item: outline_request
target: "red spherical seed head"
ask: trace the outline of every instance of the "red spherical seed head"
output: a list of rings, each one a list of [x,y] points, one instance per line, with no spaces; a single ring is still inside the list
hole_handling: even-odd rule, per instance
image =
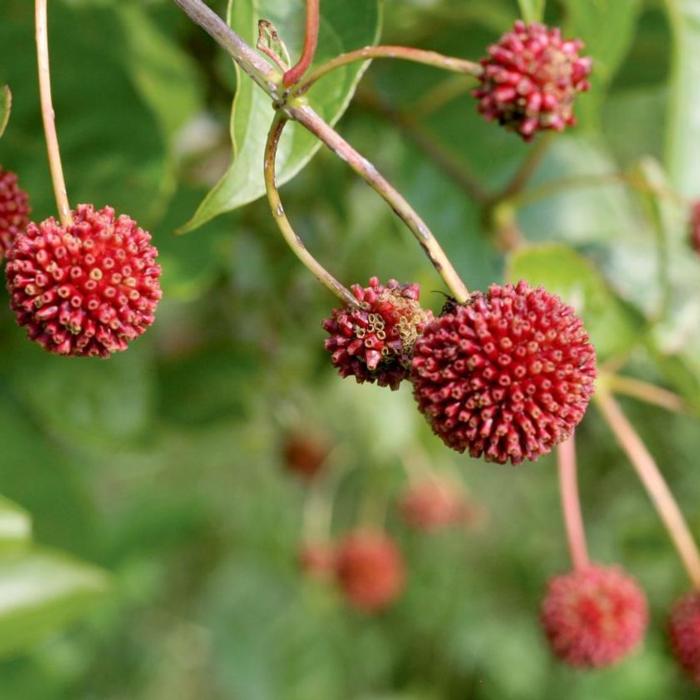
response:
[[[448,481],[436,478],[431,478],[416,483],[410,486],[402,497],[400,504],[401,515],[407,524],[413,529],[430,533],[467,521],[471,515],[469,506],[462,492],[454,485]]]
[[[284,464],[287,470],[309,481],[313,479],[322,469],[330,451],[329,446],[322,438],[298,433],[294,433],[286,437],[283,446],[283,452]]]
[[[578,40],[563,40],[559,28],[549,28],[537,23],[527,24],[516,20],[513,30],[503,35],[499,42],[489,47],[489,57],[481,61],[483,72],[479,79],[481,84],[472,94],[479,100],[478,109],[489,120],[497,120],[502,125],[518,133],[528,142],[537,131],[546,130],[562,131],[566,126],[574,124],[573,103],[577,94],[589,89],[588,77],[591,71],[591,59],[578,56],[584,44]]]
[[[595,376],[595,352],[581,321],[570,306],[541,288],[533,289],[522,281],[516,285],[492,286],[486,294],[475,293],[467,304],[457,306],[427,325],[414,350],[412,377],[415,398],[434,431],[449,447],[492,462],[516,464],[538,458],[569,437],[583,416],[593,392]]]
[[[303,573],[309,577],[318,580],[327,580],[332,577],[335,569],[335,549],[332,543],[320,542],[307,542],[302,545],[299,551],[298,558],[299,565]]]
[[[385,533],[369,530],[358,530],[348,535],[340,544],[336,551],[335,562],[335,571],[337,580],[349,603],[359,610],[369,613],[380,611],[396,600],[403,590],[405,583],[405,568],[402,556],[394,541]]]
[[[700,201],[696,201],[691,208],[691,214],[689,224],[689,243],[695,252],[700,255]]]
[[[408,376],[413,347],[425,324],[433,316],[419,306],[420,289],[416,284],[401,285],[392,278],[385,287],[374,276],[366,289],[354,284],[351,289],[358,301],[359,307],[334,309],[330,318],[324,321],[323,327],[331,336],[325,340],[325,347],[331,355],[332,362],[342,377],[354,376],[358,383],[371,382],[397,389],[402,380]]]
[[[596,668],[610,665],[618,661],[639,644],[644,635],[648,619],[648,613],[645,595],[636,582],[617,567],[592,566],[550,579],[541,611],[541,621],[553,653],[562,661],[572,666],[582,668]]]
[[[28,195],[18,185],[17,177],[14,173],[4,170],[0,166],[0,262],[6,257],[7,252],[17,236],[24,231],[29,223],[30,208]]]
[[[154,312],[162,294],[159,286],[160,268],[156,263],[157,251],[150,243],[151,237],[128,216],[115,217],[114,209],[107,207],[97,211],[90,205],[80,205],[73,213],[73,224],[63,226],[51,218],[39,224],[30,224],[25,233],[18,236],[9,253],[6,274],[11,303],[19,324],[26,327],[29,337],[51,352],[63,355],[108,357],[115,352],[125,350],[129,342],[142,334],[154,322]]]
[[[674,656],[695,684],[700,686],[700,592],[694,591],[678,600],[672,609],[668,625],[668,631]]]

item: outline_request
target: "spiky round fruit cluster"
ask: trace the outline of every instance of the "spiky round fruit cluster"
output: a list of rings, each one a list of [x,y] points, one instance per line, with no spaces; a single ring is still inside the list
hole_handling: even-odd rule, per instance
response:
[[[335,548],[333,544],[329,542],[311,541],[302,544],[298,554],[298,560],[300,568],[308,577],[319,580],[326,580],[332,577],[335,570]]]
[[[481,61],[483,71],[480,77],[480,86],[472,93],[479,100],[478,109],[489,120],[497,120],[501,125],[520,134],[524,140],[529,141],[537,131],[546,130],[562,131],[566,126],[574,124],[573,103],[578,93],[588,90],[590,86],[587,79],[591,71],[591,59],[578,55],[584,44],[578,40],[563,40],[559,28],[550,28],[537,23],[527,24],[516,20],[513,30],[503,35],[497,43],[489,47],[489,56]]]
[[[570,436],[584,414],[593,392],[595,376],[595,352],[581,321],[572,308],[544,289],[530,287],[523,281],[516,285],[493,286],[484,294],[475,292],[467,304],[448,307],[445,313],[428,324],[415,346],[412,373],[415,399],[434,431],[449,447],[493,462],[518,464],[524,460],[534,460]]]
[[[18,235],[24,231],[29,223],[30,208],[28,194],[19,187],[16,174],[0,167],[0,262],[5,258],[10,247]]]
[[[286,436],[282,448],[284,465],[288,471],[308,481],[312,480],[323,468],[330,451],[330,446],[322,437],[299,432],[295,432]]]
[[[637,646],[644,636],[648,619],[648,611],[645,595],[636,582],[617,567],[591,566],[552,578],[548,585],[548,590],[541,609],[541,621],[552,651],[560,660],[574,667],[587,668],[596,668],[610,665],[618,661]]]
[[[671,612],[668,625],[668,631],[672,650],[675,657],[694,683],[700,687],[700,593],[694,591],[689,593],[676,602]]]
[[[464,522],[470,518],[470,508],[461,490],[449,481],[435,477],[422,480],[410,486],[401,499],[400,506],[401,515],[407,524],[414,529],[425,532],[430,533]]]
[[[395,389],[409,374],[410,360],[414,345],[424,326],[433,315],[421,308],[419,302],[420,290],[417,284],[400,285],[394,278],[383,285],[374,277],[369,280],[369,286],[364,288],[354,284],[351,289],[358,302],[356,307],[347,306],[333,310],[331,317],[324,321],[323,326],[330,336],[325,342],[325,347],[331,355],[332,362],[342,377],[354,376],[358,383],[372,382]]]
[[[150,243],[151,237],[128,216],[117,216],[111,207],[95,210],[91,205],[79,205],[72,215],[72,224],[64,226],[50,218],[37,225],[33,223],[16,240],[9,253],[6,274],[11,303],[19,324],[26,327],[29,337],[51,352],[62,355],[109,357],[114,352],[125,350],[129,342],[143,333],[154,322],[154,313],[161,296],[159,283],[160,268],[156,263],[157,251]]]
[[[689,243],[695,252],[700,255],[700,200],[692,204],[689,225]]]
[[[401,553],[394,541],[385,533],[373,530],[363,529],[350,533],[338,545],[335,555],[335,573],[339,585],[349,603],[359,610],[368,613],[378,612],[393,603],[402,592],[405,584],[405,567]]]

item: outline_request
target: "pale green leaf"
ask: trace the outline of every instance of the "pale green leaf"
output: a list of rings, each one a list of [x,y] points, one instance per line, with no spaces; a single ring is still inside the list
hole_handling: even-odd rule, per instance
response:
[[[48,551],[35,550],[30,553],[18,552],[0,557],[0,656],[20,650],[36,642],[84,612],[108,590],[108,579],[101,570]]]
[[[10,116],[12,103],[12,94],[9,86],[5,85],[0,88],[0,138],[4,133],[8,124]]]
[[[666,144],[666,160],[672,183],[681,192],[690,197],[696,197],[700,192],[700,162],[696,147],[700,140],[700,122],[698,115],[700,108],[700,4],[695,0],[666,0],[670,15],[674,40],[674,57],[667,123]]]
[[[219,214],[240,207],[261,197],[265,191],[263,175],[263,155],[266,138],[274,113],[270,98],[237,68],[238,86],[231,117],[231,132],[234,155],[232,165],[220,181],[207,196],[183,231],[193,230]],[[322,18],[319,45],[315,63],[320,64],[340,53],[376,42],[379,34],[380,12],[377,0],[327,0],[321,4]],[[259,18],[273,22],[293,56],[297,56],[303,41],[303,2],[299,0],[235,0],[229,7],[229,23],[249,43],[256,44]],[[314,87],[308,95],[311,105],[329,123],[336,123],[347,107],[367,63],[356,63],[337,70]],[[278,160],[278,183],[283,184],[299,172],[321,146],[319,141],[295,123],[287,129],[280,145]]]
[[[519,5],[523,20],[528,23],[533,22],[541,22],[543,18],[545,5],[546,0],[518,0]]]
[[[12,502],[0,496],[0,552],[18,547],[26,545],[30,540],[32,527],[30,518],[28,513]]]

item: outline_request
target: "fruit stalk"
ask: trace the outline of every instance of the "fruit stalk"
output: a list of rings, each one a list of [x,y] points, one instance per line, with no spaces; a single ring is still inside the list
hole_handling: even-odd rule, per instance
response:
[[[329,73],[339,68],[355,62],[381,58],[398,59],[423,64],[451,72],[478,77],[482,72],[481,66],[477,63],[453,57],[446,56],[439,53],[405,46],[381,45],[377,46],[368,46],[339,55],[315,69],[295,92],[295,94],[303,94],[315,83]]]
[[[611,394],[601,387],[596,395],[597,405],[611,428],[618,442],[626,453],[656,508],[685,567],[691,581],[696,590],[700,590],[700,553],[692,535],[676,501],[658,467],[645,445]]]
[[[47,14],[47,0],[36,0],[35,11],[36,40],[41,109],[51,175],[60,221],[65,226],[69,226],[72,222],[72,215],[68,199],[55,123],[55,114],[52,101],[48,39]]]
[[[279,144],[283,131],[288,120],[284,115],[278,114],[271,127],[266,144],[264,162],[264,173],[267,196],[273,217],[290,248],[310,272],[328,289],[344,303],[354,307],[358,305],[358,301],[353,294],[318,262],[310,253],[300,237],[294,230],[285,212],[276,183],[276,157]]]
[[[577,480],[577,467],[575,445],[575,438],[573,435],[558,447],[558,464],[561,500],[567,537],[572,563],[575,569],[579,570],[587,567],[589,563],[585,533],[581,511]]]

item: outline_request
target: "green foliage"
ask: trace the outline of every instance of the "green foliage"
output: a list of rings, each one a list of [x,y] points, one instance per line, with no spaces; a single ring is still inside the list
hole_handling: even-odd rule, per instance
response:
[[[103,571],[79,562],[67,556],[33,546],[31,542],[31,522],[27,513],[2,497],[0,501],[0,658],[32,646],[65,624],[89,610],[107,592],[108,580]]]
[[[414,409],[410,386],[395,393],[337,378],[324,353],[321,321],[337,303],[304,270],[282,242],[261,195],[262,144],[273,114],[268,99],[241,74],[235,80],[229,58],[169,0],[59,0],[49,3],[55,104],[71,202],[111,203],[150,229],[161,252],[165,295],[154,327],[126,353],[107,362],[71,361],[46,355],[27,341],[7,310],[0,311],[0,494],[0,555],[0,696],[13,700],[133,699],[292,700],[685,700],[696,696],[668,657],[662,624],[671,601],[688,587],[679,563],[631,468],[593,407],[578,432],[581,491],[591,554],[600,562],[620,562],[639,579],[650,597],[653,622],[644,648],[619,666],[589,674],[555,665],[538,630],[537,612],[546,579],[567,567],[553,457],[513,470],[483,464],[444,449]],[[700,533],[700,484],[695,473],[700,386],[700,263],[687,244],[685,197],[697,195],[697,16],[691,1],[566,0],[547,4],[547,21],[563,21],[565,36],[582,35],[595,62],[593,90],[575,105],[583,124],[553,140],[524,190],[506,205],[527,245],[504,255],[490,217],[390,113],[417,115],[425,132],[491,193],[505,187],[533,147],[480,118],[468,93],[471,85],[422,66],[386,61],[356,66],[327,77],[309,94],[313,105],[331,122],[344,114],[342,133],[398,187],[431,226],[471,290],[519,277],[549,288],[580,308],[604,364],[683,395],[695,415],[673,415],[629,400],[623,404],[669,480],[695,533]],[[421,283],[425,305],[439,313],[445,288],[395,214],[339,160],[291,128],[279,160],[285,205],[306,244],[344,283],[365,282],[370,275]],[[286,470],[282,445],[289,433],[320,434],[331,443],[330,478],[318,490],[334,494],[332,530],[340,535],[368,513],[383,513],[409,564],[408,589],[395,607],[374,619],[350,611],[333,587],[306,580],[297,572],[297,548],[309,525],[308,491]],[[12,122],[0,144],[0,163],[18,173],[38,220],[54,212],[39,113],[30,1],[2,0],[0,12],[0,83],[14,89]],[[413,45],[475,60],[518,16],[513,0],[406,0],[386,3],[382,42]],[[407,466],[436,469],[462,481],[484,516],[478,527],[428,537],[408,531],[397,514]],[[321,59],[378,40],[379,8],[371,0],[323,0]],[[233,0],[230,23],[252,42],[261,16],[274,22],[295,59],[302,41],[302,2]],[[173,235],[205,199],[191,225],[209,221],[194,237]],[[523,14],[539,17],[543,3],[521,2]],[[454,96],[441,104],[422,101],[439,89]],[[227,3],[219,0],[207,4],[224,16]],[[673,75],[666,75],[673,36]]]

